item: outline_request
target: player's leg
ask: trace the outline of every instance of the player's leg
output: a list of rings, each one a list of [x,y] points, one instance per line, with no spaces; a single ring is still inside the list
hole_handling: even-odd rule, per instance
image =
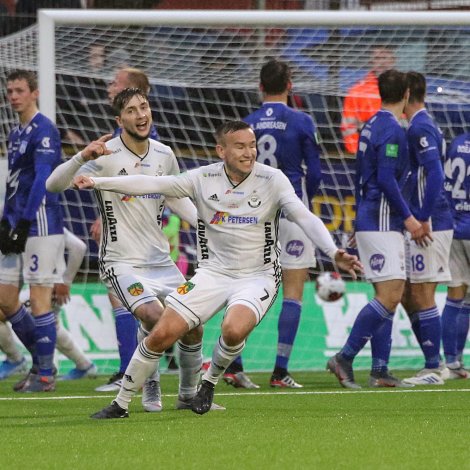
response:
[[[7,378],[14,374],[25,371],[27,367],[26,359],[18,347],[14,339],[11,329],[6,322],[7,318],[0,309],[0,348],[5,354],[6,358],[0,365],[0,380]]]
[[[298,225],[281,217],[279,228],[279,237],[281,245],[281,251],[280,260],[282,268],[283,301],[278,323],[278,336],[277,353],[273,373],[269,384],[274,387],[282,387],[298,388],[302,387],[288,374],[288,364],[300,322],[303,296],[304,284],[308,277],[308,268],[315,266],[315,253],[312,244]]]
[[[158,363],[165,350],[171,345],[188,332],[190,327],[186,319],[170,307],[167,307],[159,322],[144,341],[139,344],[125,372],[122,384],[119,392],[116,398],[111,405],[96,413],[90,417],[97,419],[122,418],[128,416],[128,407],[133,397],[140,389],[143,385],[146,379],[153,374],[158,367]]]
[[[361,388],[354,380],[352,364],[357,355],[371,338],[383,335],[378,343],[381,347],[376,349],[383,356],[389,354],[390,342],[389,338],[391,331],[389,327],[398,304],[400,302],[405,282],[405,267],[403,262],[405,250],[403,235],[398,232],[357,232],[356,238],[361,260],[364,262],[366,279],[374,284],[375,294],[373,299],[361,309],[354,323],[349,336],[341,351],[327,361],[327,370],[335,374],[340,384],[346,388]],[[384,378],[387,373],[379,373],[375,379]]]

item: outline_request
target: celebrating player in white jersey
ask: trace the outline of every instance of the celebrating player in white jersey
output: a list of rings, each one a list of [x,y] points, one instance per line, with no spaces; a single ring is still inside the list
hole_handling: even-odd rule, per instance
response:
[[[348,271],[355,277],[355,270],[362,270],[358,258],[337,248],[323,222],[308,210],[296,195],[291,183],[281,171],[256,162],[256,137],[249,125],[240,121],[232,121],[225,124],[216,132],[217,152],[223,162],[191,170],[181,175],[156,177],[142,176],[129,176],[125,178],[92,178],[83,176],[73,179],[77,188],[92,188],[136,195],[156,193],[179,198],[191,197],[197,208],[198,267],[194,277],[181,285],[167,297],[167,306],[160,321],[145,340],[140,343],[126,371],[120,392],[112,404],[91,416],[98,419],[127,417],[129,402],[169,346],[193,328],[206,322],[222,308],[226,309],[221,335],[214,349],[210,367],[204,374],[201,386],[191,405],[193,411],[201,415],[211,409],[215,385],[233,359],[241,353],[248,335],[261,320],[275,300],[280,281],[278,226],[281,209],[288,218],[299,224],[313,243],[334,259],[338,266]]]
[[[102,231],[100,247],[99,265],[101,277],[126,308],[142,321],[139,330],[140,341],[145,337],[159,319],[163,309],[161,301],[175,288],[184,282],[184,278],[170,258],[168,242],[161,229],[161,216],[165,201],[164,196],[151,192],[143,193],[138,198],[130,195],[98,190],[96,194],[102,221]],[[114,99],[114,106],[118,124],[122,127],[122,134],[106,143],[109,135],[93,142],[70,160],[57,168],[47,181],[48,189],[55,192],[62,191],[69,186],[75,173],[99,176],[148,175],[159,176],[179,173],[175,156],[169,147],[149,138],[152,120],[147,96],[139,89],[134,88],[121,91]],[[198,327],[178,343],[180,351],[180,389],[178,407],[183,409],[196,392],[199,371],[202,363],[202,328]],[[148,373],[142,399],[145,411],[160,411],[162,407],[158,373],[153,370]],[[183,218],[196,225],[196,212],[194,206],[188,199],[174,200],[171,208]]]

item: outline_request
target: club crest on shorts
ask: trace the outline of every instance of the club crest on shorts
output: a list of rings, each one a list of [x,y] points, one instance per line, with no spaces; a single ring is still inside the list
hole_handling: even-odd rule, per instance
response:
[[[133,284],[127,288],[128,292],[133,296],[137,296],[142,294],[144,292],[144,288],[142,284],[139,282]]]
[[[177,287],[177,291],[180,295],[184,295],[186,294],[194,288],[196,286],[191,282],[189,281]]]

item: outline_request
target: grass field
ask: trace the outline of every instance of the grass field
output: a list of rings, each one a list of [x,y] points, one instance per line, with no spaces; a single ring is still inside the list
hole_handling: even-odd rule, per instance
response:
[[[258,390],[239,390],[220,383],[216,389],[216,402],[227,407],[227,411],[216,411],[200,416],[190,411],[176,411],[174,407],[177,389],[177,376],[162,375],[164,411],[150,415],[142,410],[139,397],[130,405],[130,419],[101,421],[90,420],[89,415],[107,405],[115,395],[94,393],[94,388],[106,378],[59,383],[57,391],[50,394],[18,394],[10,390],[17,377],[0,382],[0,418],[2,433],[0,468],[69,469],[275,469],[280,468],[307,469],[415,469],[470,468],[468,448],[470,380],[450,381],[443,386],[395,390],[371,389],[352,391],[341,389],[331,375],[321,372],[295,373],[296,378],[305,388],[296,390],[275,390],[268,387],[269,374],[249,374],[262,387]],[[367,383],[367,372],[357,372],[358,383]],[[411,375],[400,370],[399,377]]]

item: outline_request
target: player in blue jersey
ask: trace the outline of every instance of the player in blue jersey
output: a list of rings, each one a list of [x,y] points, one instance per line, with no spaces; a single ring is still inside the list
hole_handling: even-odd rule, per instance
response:
[[[107,392],[119,390],[124,372],[137,346],[137,338],[138,324],[130,311],[126,309],[118,299],[111,293],[109,293],[109,298],[113,309],[120,362],[119,370],[111,375],[106,384],[97,387],[94,391],[103,392]],[[128,88],[137,88],[141,90],[147,95],[150,91],[150,82],[148,76],[141,69],[127,67],[116,70],[115,74],[107,89],[109,101],[111,105],[117,94]],[[101,222],[99,217],[92,226],[90,232],[94,240],[99,244],[101,232]],[[152,122],[149,138],[156,140],[160,140],[155,126]],[[122,127],[116,127],[113,133],[114,138],[122,133]]]
[[[291,108],[287,104],[292,87],[291,72],[287,63],[274,59],[267,62],[262,68],[260,74],[260,89],[263,94],[263,105],[244,119],[252,128],[256,135],[258,155],[257,161],[280,169],[288,178],[292,184],[298,197],[309,208],[321,181],[320,149],[318,144],[316,129],[312,119],[309,115]],[[314,248],[308,238],[297,224],[281,217],[279,227],[281,250],[280,258],[282,269],[283,301],[278,323],[278,340],[277,353],[274,370],[270,382],[271,387],[283,387],[298,388],[303,387],[295,381],[288,372],[288,364],[300,321],[304,284],[308,277],[308,268],[315,266],[315,255]]]
[[[468,287],[470,283],[470,163],[470,133],[466,133],[455,138],[448,149],[445,167],[446,181],[445,185],[452,210],[454,223],[454,231],[450,257],[450,268],[452,280],[448,284],[447,300],[442,315],[442,339],[446,364],[449,370],[449,379],[468,378],[470,373],[463,366],[463,351],[469,331],[470,301],[468,294]]]
[[[406,74],[392,69],[382,73],[379,77],[379,90],[383,106],[366,124],[361,131],[356,166],[356,207],[355,238],[361,259],[364,265],[366,277],[374,286],[375,296],[358,314],[346,343],[340,351],[327,362],[327,369],[334,373],[342,386],[348,388],[362,388],[354,380],[352,364],[355,357],[371,338],[381,335],[386,340],[373,343],[373,363],[368,385],[378,387],[392,387],[403,386],[402,382],[391,375],[387,367],[390,350],[392,319],[403,293],[406,279],[405,262],[405,241],[403,232],[405,228],[418,243],[425,243],[430,237],[412,214],[401,192],[402,183],[407,174],[408,162],[408,152],[405,132],[400,125],[399,120],[403,113],[409,94]]]
[[[55,316],[52,307],[52,293],[54,284],[61,281],[61,272],[57,257],[49,254],[63,252],[64,248],[62,213],[58,195],[46,192],[45,181],[61,160],[61,145],[59,133],[55,125],[45,116],[38,111],[37,102],[39,93],[35,75],[29,71],[19,70],[9,74],[7,78],[7,98],[14,111],[18,114],[19,124],[13,128],[8,137],[8,172],[4,208],[0,225],[0,308],[8,318],[14,331],[32,355],[33,366],[27,378],[22,384],[21,391],[51,391],[55,389],[53,357],[56,340]],[[23,283],[29,283],[32,317],[20,302],[19,293]]]
[[[421,224],[425,232],[432,235],[433,242],[421,246],[415,242],[407,240],[406,260],[407,264],[407,281],[402,302],[410,318],[412,326],[425,358],[425,367],[413,377],[405,379],[406,383],[417,385],[443,384],[448,372],[445,367],[439,368],[440,357],[441,329],[440,316],[435,300],[435,292],[438,283],[450,281],[449,258],[453,229],[453,222],[449,204],[444,189],[444,173],[443,166],[445,155],[445,143],[442,133],[425,108],[426,81],[423,75],[417,72],[408,72],[407,77],[410,95],[405,111],[409,125],[406,133],[409,151],[410,172],[404,192],[409,199],[412,213]]]

